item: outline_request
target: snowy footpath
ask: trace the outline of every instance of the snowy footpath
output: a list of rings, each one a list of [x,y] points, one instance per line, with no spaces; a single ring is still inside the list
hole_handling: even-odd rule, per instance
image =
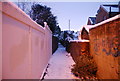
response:
[[[45,74],[44,79],[76,79],[76,78],[71,72],[72,65],[75,64],[72,58],[69,53],[66,52],[64,47],[61,45],[59,45],[59,47],[56,52],[52,55],[51,59],[50,59],[48,67],[46,71],[46,76]]]

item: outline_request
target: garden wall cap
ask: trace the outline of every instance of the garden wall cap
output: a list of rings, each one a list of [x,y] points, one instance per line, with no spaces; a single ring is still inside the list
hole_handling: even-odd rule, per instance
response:
[[[89,42],[89,40],[71,40],[68,42]]]
[[[97,24],[93,25],[90,29],[92,29],[104,24],[118,19],[120,18],[120,14],[119,14],[115,16],[103,21]]]

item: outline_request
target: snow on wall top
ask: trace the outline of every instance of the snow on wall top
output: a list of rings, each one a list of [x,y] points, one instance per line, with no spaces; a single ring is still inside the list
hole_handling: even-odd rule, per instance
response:
[[[89,29],[93,27],[93,25],[85,25],[81,27],[80,32],[81,32],[84,27],[89,33]]]
[[[91,25],[91,28],[89,29],[91,29],[104,24],[115,20],[120,18],[120,14],[119,14],[115,16],[103,21],[97,24],[93,25]]]
[[[68,42],[89,42],[89,40],[71,40]]]
[[[46,27],[49,31],[50,33],[51,31],[49,29],[47,24],[45,24],[45,28],[44,28],[40,25],[38,24],[34,21],[23,11],[14,4],[15,3],[9,2],[0,2],[1,5],[2,3],[2,9],[0,9],[0,11],[1,11],[8,15],[8,16],[12,16],[10,17],[14,18],[23,23],[30,26],[31,27],[43,33],[45,33],[44,30]]]

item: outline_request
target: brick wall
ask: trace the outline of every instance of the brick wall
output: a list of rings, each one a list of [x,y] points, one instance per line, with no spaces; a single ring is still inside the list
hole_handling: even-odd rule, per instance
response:
[[[96,17],[96,23],[98,23],[109,18],[109,13],[105,11],[102,7],[100,7],[99,12]]]
[[[84,40],[89,40],[89,35],[88,31],[84,28],[83,27],[81,34],[81,39]]]
[[[72,57],[75,62],[77,63],[78,59],[76,59],[80,57],[78,56],[85,54],[89,54],[89,42],[85,42],[77,41],[71,41],[69,46],[69,50]]]
[[[120,18],[117,19],[104,24],[98,26],[94,28],[90,29],[90,52],[93,56],[96,63],[97,63],[98,69],[97,76],[101,79],[117,79],[119,78],[120,80]]]

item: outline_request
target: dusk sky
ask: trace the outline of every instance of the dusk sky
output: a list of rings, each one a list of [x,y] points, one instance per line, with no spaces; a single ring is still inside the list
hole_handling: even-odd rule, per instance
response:
[[[62,31],[63,30],[68,30],[69,28],[69,19],[70,21],[70,29],[72,30],[79,31],[81,26],[86,25],[88,20],[88,17],[92,17],[96,16],[97,11],[99,8],[101,4],[110,3],[116,3],[120,1],[118,0],[111,0],[111,2],[106,1],[108,2],[106,2],[98,0],[94,1],[96,0],[89,0],[89,2],[86,1],[88,0],[83,1],[83,0],[80,1],[80,0],[74,2],[74,0],[70,0],[66,1],[67,0],[62,0],[62,3],[61,0],[58,0],[58,2],[54,2],[51,0],[51,3],[50,1],[49,3],[50,0],[46,0],[48,2],[44,2],[46,1],[44,0],[38,2],[41,2],[42,5],[45,5],[51,8],[52,13],[56,16],[57,16],[57,21]],[[19,1],[17,0],[9,0],[12,1]],[[35,0],[31,0],[29,1],[33,1]]]
[[[96,13],[100,5],[100,3],[94,2],[55,2],[57,3],[52,2],[50,3],[42,3],[52,8],[52,10],[53,14],[57,16],[57,18],[59,25],[62,30],[68,30],[69,28],[69,18],[70,20],[70,29],[73,30],[80,30],[80,27],[83,25],[87,24],[88,17],[91,16],[95,16]]]
[[[96,16],[97,11],[99,8],[102,3],[103,5],[103,2],[48,2],[46,3],[44,2],[40,3],[48,6],[52,8],[52,10],[53,14],[57,16],[57,18],[59,25],[62,30],[68,30],[69,28],[69,18],[70,20],[70,29],[73,30],[79,31],[81,26],[86,25],[88,20],[88,17],[92,17]]]

